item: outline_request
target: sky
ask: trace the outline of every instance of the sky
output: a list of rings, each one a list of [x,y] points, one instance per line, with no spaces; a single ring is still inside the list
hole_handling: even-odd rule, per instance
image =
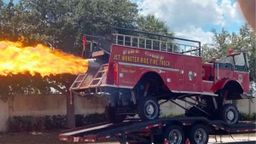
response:
[[[138,4],[140,11],[140,15],[146,15],[150,14],[155,16],[166,23],[170,31],[175,33],[175,36],[179,37],[192,39],[201,41],[204,44],[213,44],[212,37],[213,35],[212,30],[214,29],[219,32],[223,27],[230,32],[239,32],[239,28],[246,23],[242,15],[237,1],[235,0],[130,0]],[[5,0],[3,1],[7,2],[10,0]],[[15,2],[20,1],[18,0],[14,0]]]
[[[200,41],[205,44],[212,44],[212,37],[213,35],[212,30],[215,29],[220,32],[223,27],[230,32],[239,32],[239,28],[246,23],[242,15],[237,1],[235,0],[132,0],[139,5],[141,15],[146,15],[150,14],[155,16],[166,23],[170,31],[174,32],[177,37],[188,38]]]

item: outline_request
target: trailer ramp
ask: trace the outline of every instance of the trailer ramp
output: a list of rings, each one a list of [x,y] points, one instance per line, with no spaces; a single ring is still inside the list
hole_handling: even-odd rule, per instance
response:
[[[121,123],[120,124],[106,123],[97,124],[85,127],[82,127],[65,131],[59,135],[59,141],[72,142],[88,143],[103,142],[109,142],[118,141],[122,144],[124,144],[128,142],[133,144],[137,144],[141,143],[145,144],[149,144],[158,140],[164,132],[165,128],[166,127],[179,124],[178,125],[182,126],[184,130],[189,131],[190,128],[197,124],[202,124],[208,126],[210,135],[228,135],[233,134],[252,133],[256,132],[256,122],[241,122],[237,124],[233,125],[228,125],[221,121],[215,121],[209,120],[203,117],[176,117],[172,118],[164,118],[150,121],[132,120],[128,120]],[[160,142],[165,144],[163,140]]]

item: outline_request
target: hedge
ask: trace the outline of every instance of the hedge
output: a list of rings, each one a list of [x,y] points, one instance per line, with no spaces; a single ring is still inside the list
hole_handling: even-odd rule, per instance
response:
[[[57,130],[66,129],[67,119],[68,118],[64,115],[54,115],[50,116],[42,116],[38,117],[28,116],[16,116],[9,118],[8,123],[8,131],[11,132],[39,131],[48,130]],[[80,126],[104,122],[105,118],[104,114],[91,114],[89,115],[77,115],[75,116],[76,124],[77,127]]]

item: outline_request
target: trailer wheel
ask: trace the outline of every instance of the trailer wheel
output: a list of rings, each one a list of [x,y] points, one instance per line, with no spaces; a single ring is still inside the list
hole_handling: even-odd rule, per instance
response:
[[[235,105],[231,104],[226,104],[222,107],[221,112],[221,119],[225,122],[230,125],[235,124],[238,122],[239,118],[239,113]]]
[[[175,125],[171,126],[167,126],[167,127],[164,131],[164,143],[173,144],[184,144],[185,138],[184,132],[181,126]]]
[[[189,137],[190,143],[193,144],[207,144],[208,142],[209,134],[208,130],[206,126],[201,124],[196,124],[198,125],[192,126],[191,130],[188,135]]]
[[[152,97],[149,96],[149,97],[142,98],[138,104],[138,113],[141,119],[144,120],[151,120],[156,119],[158,118],[160,114],[160,110],[158,102],[156,98]]]
[[[105,109],[105,113],[106,117],[110,122],[115,123],[119,123],[123,121],[126,117],[126,115],[118,115],[116,111],[116,108],[114,107],[106,106]]]

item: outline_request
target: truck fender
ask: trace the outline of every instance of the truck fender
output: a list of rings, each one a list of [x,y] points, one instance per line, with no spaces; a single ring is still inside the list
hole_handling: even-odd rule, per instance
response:
[[[137,86],[141,84],[142,83],[147,82],[145,81],[150,81],[150,84],[162,84],[163,86],[164,87],[160,87],[164,90],[169,90],[166,85],[166,84],[163,79],[162,76],[157,73],[158,72],[152,71],[147,71],[143,73],[140,78],[136,83],[134,87],[134,89],[138,88]]]
[[[222,79],[217,82],[212,86],[212,90],[214,93],[218,93],[221,90],[228,90],[229,94],[227,98],[228,99],[241,99],[241,94],[243,94],[243,89],[241,85],[238,81],[230,79],[225,78],[223,79]],[[233,95],[231,97],[231,93],[235,95]]]

